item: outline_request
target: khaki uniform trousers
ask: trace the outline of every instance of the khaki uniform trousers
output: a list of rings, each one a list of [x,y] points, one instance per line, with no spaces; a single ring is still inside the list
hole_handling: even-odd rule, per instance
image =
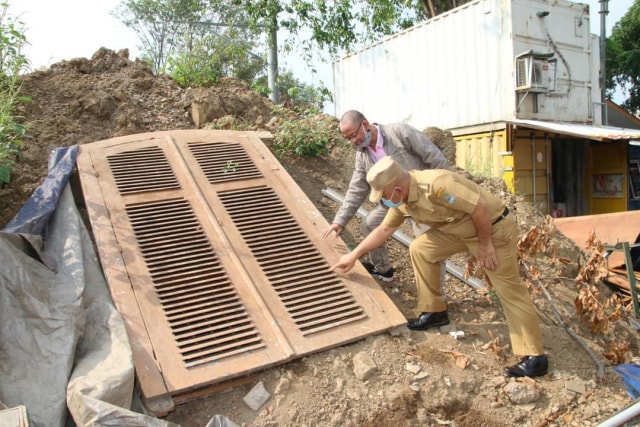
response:
[[[544,351],[538,320],[528,289],[520,280],[517,258],[517,226],[512,213],[494,225],[492,232],[492,239],[496,252],[499,267],[495,270],[486,272],[496,293],[499,297],[507,320],[513,353],[517,355],[543,355]],[[445,311],[447,307],[440,285],[441,261],[454,254],[469,250],[475,257],[478,246],[478,239],[476,235],[466,238],[460,238],[451,233],[446,234],[435,229],[431,229],[417,238],[411,243],[409,250],[416,279],[418,301],[416,309],[418,313]]]

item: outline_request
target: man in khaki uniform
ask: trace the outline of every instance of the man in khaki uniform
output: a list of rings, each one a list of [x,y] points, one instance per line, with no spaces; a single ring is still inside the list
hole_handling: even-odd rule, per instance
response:
[[[444,155],[436,145],[428,138],[426,134],[411,126],[403,123],[382,124],[371,122],[360,112],[355,109],[345,112],[339,123],[340,131],[356,150],[355,165],[349,185],[343,201],[330,226],[321,234],[324,239],[333,233],[338,236],[343,232],[344,228],[357,212],[370,192],[370,187],[366,180],[366,175],[370,168],[380,159],[386,156],[393,157],[404,169],[446,169],[451,167]],[[368,272],[377,279],[387,282],[393,280],[394,270],[388,252],[383,244],[369,253],[370,262],[363,263]],[[387,207],[377,204],[361,223],[361,233],[366,236],[381,223],[388,209]]]
[[[440,282],[441,261],[458,252],[470,251],[484,269],[501,302],[507,320],[513,353],[523,356],[517,365],[504,368],[504,375],[518,377],[527,376],[532,377],[544,375],[548,372],[548,360],[544,352],[537,316],[527,288],[520,282],[517,258],[517,226],[514,218],[500,199],[459,174],[446,170],[414,170],[408,173],[390,157],[384,157],[371,168],[366,177],[371,187],[370,200],[375,203],[381,202],[390,208],[381,225],[374,230],[351,252],[344,255],[332,269],[350,270],[360,257],[385,242],[403,222],[406,215],[410,215],[415,222],[432,227],[427,232],[414,239],[409,248],[416,281],[418,301],[417,306],[418,318],[408,320],[408,329],[421,330],[448,324],[447,306],[441,291]]]

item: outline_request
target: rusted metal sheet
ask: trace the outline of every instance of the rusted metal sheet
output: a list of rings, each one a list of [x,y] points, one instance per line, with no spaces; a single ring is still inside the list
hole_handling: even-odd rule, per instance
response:
[[[600,240],[603,244],[614,245],[619,242],[623,242],[636,243],[640,234],[640,211],[629,211],[604,214],[558,218],[553,221],[559,231],[572,240],[581,248],[585,248],[586,243],[592,230],[595,232],[596,238]],[[623,252],[614,250],[608,258],[609,268],[615,268],[625,264],[625,256]]]
[[[139,383],[148,408],[159,416],[168,413],[175,405],[204,388],[212,387],[255,371],[378,333],[406,323],[405,318],[360,264],[346,277],[328,270],[348,249],[340,239],[321,239],[321,232],[329,225],[254,132],[187,130],[132,135],[80,146],[77,163],[90,222],[109,287],[115,303],[127,324]]]

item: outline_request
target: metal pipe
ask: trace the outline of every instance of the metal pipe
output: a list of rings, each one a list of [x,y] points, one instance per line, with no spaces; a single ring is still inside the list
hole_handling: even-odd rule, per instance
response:
[[[632,404],[624,408],[617,412],[610,418],[597,425],[597,427],[618,427],[624,425],[628,421],[633,419],[640,414],[640,399],[636,399]]]
[[[601,104],[602,124],[606,126],[608,123],[608,116],[606,100],[606,24],[606,16],[608,13],[608,0],[599,0],[601,7],[600,12],[600,37],[599,41],[600,49],[600,74]]]
[[[268,44],[269,50],[268,59],[268,84],[270,91],[270,99],[274,104],[278,104],[280,101],[278,83],[278,47],[277,34],[278,26],[277,15],[274,15],[271,19],[268,31],[269,40]]]
[[[537,202],[536,195],[537,191],[536,184],[536,172],[537,174],[536,167],[536,137],[532,134],[531,138],[532,156],[532,193],[533,191],[532,198],[532,203],[535,207]]]
[[[450,261],[446,260],[445,265],[446,272],[467,284],[477,290],[484,288],[487,285],[482,281],[474,277],[466,278],[462,269],[458,266]],[[414,239],[401,231],[396,231],[392,236],[398,241],[408,247],[412,241]],[[322,194],[337,202],[342,203],[344,199],[342,195],[331,189],[327,188],[322,190]],[[357,212],[357,215],[362,218],[366,217],[369,213],[365,208],[360,207]]]

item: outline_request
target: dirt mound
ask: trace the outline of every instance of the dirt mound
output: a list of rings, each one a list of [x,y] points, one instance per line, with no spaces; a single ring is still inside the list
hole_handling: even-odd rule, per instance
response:
[[[375,426],[395,425],[518,426],[548,425],[593,426],[630,402],[620,381],[603,356],[617,345],[623,358],[629,360],[637,351],[634,333],[623,320],[613,324],[606,335],[592,333],[579,320],[574,304],[577,292],[573,279],[585,257],[581,250],[545,223],[545,216],[517,196],[509,193],[501,180],[469,176],[504,199],[515,214],[522,234],[537,226],[546,243],[525,261],[538,270],[536,277],[524,272],[540,316],[551,365],[550,375],[535,381],[504,380],[500,367],[512,363],[506,324],[500,305],[489,291],[478,291],[449,275],[445,287],[452,324],[439,330],[413,333],[405,328],[311,356],[255,375],[272,396],[257,412],[250,409],[241,400],[251,387],[239,387],[211,397],[180,405],[166,419],[187,426],[203,427],[214,414],[223,414],[239,425],[264,426],[306,425]],[[128,60],[128,51],[115,52],[101,48],[91,59],[80,58],[54,64],[51,68],[24,76],[24,93],[34,100],[18,111],[32,126],[10,184],[0,190],[0,224],[6,225],[46,176],[49,153],[56,147],[82,144],[134,133],[208,126],[232,128],[236,119],[248,123],[256,131],[278,125],[270,102],[236,79],[225,79],[208,89],[183,89],[166,76],[155,76],[144,62]],[[336,144],[323,158],[284,157],[280,161],[329,222],[339,205],[321,194],[328,187],[344,193],[353,167],[353,149]],[[406,246],[394,240],[388,243],[397,274],[384,290],[406,316],[411,316],[415,302],[415,284]],[[426,132],[452,161],[455,156],[455,143],[448,132],[427,127]],[[350,246],[360,240],[359,219],[352,220],[343,236]],[[606,367],[604,376],[599,375],[599,367],[591,354]],[[463,254],[454,260],[464,266],[468,257]],[[633,343],[626,351],[620,343]],[[362,377],[363,362],[369,375]]]
[[[53,148],[88,143],[123,135],[162,130],[196,128],[192,116],[209,121],[229,115],[255,123],[265,123],[269,121],[272,106],[271,102],[250,89],[244,82],[230,78],[222,79],[216,86],[206,89],[183,89],[167,76],[155,76],[145,62],[128,60],[128,50],[116,52],[102,48],[89,59],[79,58],[53,64],[50,68],[24,76],[23,93],[33,101],[21,106],[17,113],[31,123],[23,149],[12,176],[10,185],[0,189],[0,224],[6,225],[47,174],[47,159]],[[201,105],[210,105],[206,112],[202,110]]]

